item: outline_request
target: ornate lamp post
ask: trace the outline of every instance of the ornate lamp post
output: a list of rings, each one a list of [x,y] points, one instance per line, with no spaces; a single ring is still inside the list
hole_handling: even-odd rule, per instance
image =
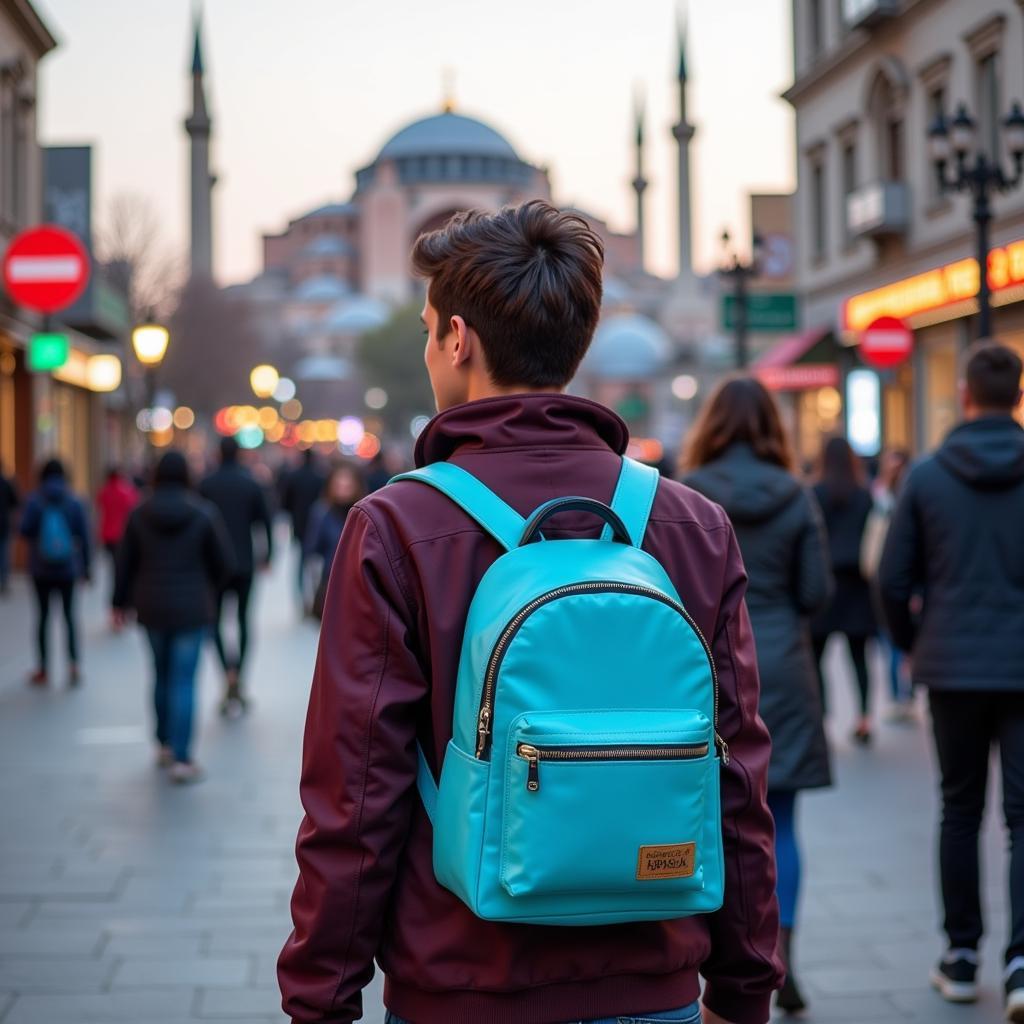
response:
[[[151,317],[133,329],[131,339],[136,358],[145,369],[146,393],[146,408],[151,409],[155,401],[156,378],[156,370],[164,358],[168,347],[170,335],[166,327],[157,323]]]
[[[1009,175],[1003,170],[1001,157],[987,154],[984,144],[978,145],[976,125],[965,104],[960,104],[951,122],[941,112],[928,132],[930,150],[941,195],[965,191],[971,195],[973,202],[972,216],[976,227],[976,247],[979,270],[978,306],[978,338],[986,338],[992,334],[990,290],[987,269],[990,244],[989,231],[992,218],[990,197],[995,193],[1006,193],[1018,187],[1024,177],[1024,114],[1019,103],[1015,101],[1008,116],[1002,122],[1002,133],[1014,168]]]
[[[749,311],[749,282],[760,275],[763,256],[763,239],[756,231],[752,238],[752,256],[749,262],[743,263],[737,252],[731,246],[731,238],[728,230],[724,230],[721,236],[724,255],[724,261],[719,270],[720,278],[732,282],[734,299],[734,317],[735,361],[738,369],[744,369],[749,363],[748,331]]]

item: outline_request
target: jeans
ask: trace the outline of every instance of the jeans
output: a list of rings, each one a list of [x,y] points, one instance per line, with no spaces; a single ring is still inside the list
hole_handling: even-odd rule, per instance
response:
[[[241,672],[248,645],[249,606],[253,582],[253,574],[234,575],[217,597],[216,620],[214,639],[217,651],[225,671],[233,669]],[[229,656],[222,633],[222,617],[224,598],[229,593],[234,593],[236,598],[236,612],[238,624],[238,643],[236,656]]]
[[[784,928],[794,928],[801,880],[801,858],[796,836],[795,806],[797,794],[793,791],[768,791],[767,801],[775,822],[775,845],[777,868],[777,891],[780,913],[780,925]]]
[[[979,888],[979,836],[984,812],[992,744],[999,744],[1002,774],[1004,814],[1010,837],[1011,856],[1009,877],[1010,931],[1006,962],[1024,954],[1024,693],[1004,692],[948,692],[931,690],[930,705],[940,770],[943,809],[939,843],[941,888],[945,914],[944,926],[951,948],[976,949],[984,931]]]
[[[572,1021],[566,1024],[663,1024],[700,1024],[701,1018],[701,1012],[699,1003],[694,1003],[680,1009],[627,1016],[619,1016],[603,1018],[593,1021],[584,1022]],[[411,1024],[389,1012],[385,1018],[385,1024]]]
[[[36,577],[33,579],[37,601],[38,612],[37,645],[39,670],[45,672],[47,668],[48,658],[48,629],[50,605],[54,594],[60,594],[66,629],[68,657],[72,665],[77,664],[78,658],[77,637],[74,620],[73,605],[75,581],[71,579],[54,581]]]
[[[195,680],[199,657],[205,633],[203,629],[172,631],[149,629],[147,633],[153,655],[155,675],[154,702],[156,721],[156,739],[161,746],[170,746],[176,762],[189,762],[193,721]]]

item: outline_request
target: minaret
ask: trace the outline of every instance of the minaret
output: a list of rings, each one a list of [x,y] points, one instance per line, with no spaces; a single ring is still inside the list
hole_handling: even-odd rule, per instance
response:
[[[190,140],[190,240],[191,278],[213,279],[212,241],[212,191],[216,178],[211,174],[209,148],[211,129],[211,121],[207,107],[204,85],[204,71],[201,46],[201,14],[197,11],[195,17],[194,43],[191,72],[192,80],[192,112],[185,122],[185,128]]]
[[[638,90],[635,103],[635,120],[636,174],[632,182],[632,187],[636,195],[636,230],[639,252],[639,270],[643,274],[645,266],[644,256],[645,248],[644,205],[643,198],[648,182],[644,175],[643,156],[644,132],[644,101],[642,95]]]
[[[690,144],[696,130],[687,120],[687,97],[686,24],[680,17],[678,28],[679,61],[677,78],[679,87],[679,99],[680,107],[679,122],[673,126],[672,132],[678,148],[678,260],[680,281],[693,279],[692,253],[692,231],[690,185]]]

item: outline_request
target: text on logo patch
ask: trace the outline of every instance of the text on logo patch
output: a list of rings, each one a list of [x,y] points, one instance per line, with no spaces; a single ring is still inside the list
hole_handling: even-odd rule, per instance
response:
[[[639,852],[636,877],[640,881],[649,880],[683,878],[692,876],[695,870],[696,846],[694,842],[669,845],[646,845],[640,847]]]

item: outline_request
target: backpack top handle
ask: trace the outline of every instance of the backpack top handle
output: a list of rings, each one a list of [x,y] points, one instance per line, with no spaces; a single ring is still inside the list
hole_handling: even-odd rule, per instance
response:
[[[570,496],[551,500],[540,506],[531,516],[526,524],[519,542],[520,547],[531,543],[538,538],[542,525],[550,518],[563,512],[573,511],[588,512],[602,519],[610,531],[611,540],[632,546],[632,540],[624,523],[617,513],[601,502],[585,497]]]

